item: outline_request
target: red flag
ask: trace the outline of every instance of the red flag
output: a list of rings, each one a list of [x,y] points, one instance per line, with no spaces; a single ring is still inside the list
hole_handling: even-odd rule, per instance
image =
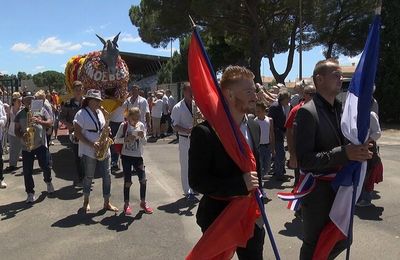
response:
[[[226,151],[243,172],[256,171],[256,162],[253,154],[239,128],[233,121],[228,108],[221,91],[217,83],[216,78],[200,38],[198,32],[194,30],[189,48],[188,59],[188,66],[189,78],[193,94],[196,104],[207,120],[216,132]],[[186,258],[187,260],[206,259],[231,259],[237,247],[245,247],[247,242],[253,235],[255,220],[261,215],[255,197],[255,193],[251,193],[247,196],[233,199],[224,210],[207,230]]]

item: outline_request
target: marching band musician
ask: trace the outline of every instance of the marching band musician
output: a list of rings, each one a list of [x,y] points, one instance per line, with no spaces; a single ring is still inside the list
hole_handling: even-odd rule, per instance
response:
[[[33,167],[35,156],[38,160],[39,165],[43,172],[44,180],[47,185],[47,192],[50,194],[54,192],[51,175],[51,170],[49,166],[49,159],[47,146],[46,129],[47,128],[52,126],[53,122],[52,118],[44,107],[43,105],[38,114],[36,116],[31,110],[31,104],[34,97],[32,93],[28,91],[23,93],[23,103],[25,107],[19,111],[15,118],[15,135],[21,139],[22,143],[22,159],[25,188],[27,195],[26,203],[33,203],[35,200],[35,196],[33,174]],[[27,132],[28,128],[34,129],[31,133],[33,137]]]
[[[82,108],[77,112],[73,121],[74,125],[75,135],[79,141],[79,155],[81,158],[84,169],[83,192],[84,196],[83,209],[84,213],[90,211],[89,198],[92,182],[96,168],[102,177],[103,181],[103,186],[104,210],[118,211],[118,209],[109,202],[111,188],[110,167],[110,150],[106,151],[108,154],[104,160],[98,160],[96,157],[96,151],[101,149],[99,139],[106,124],[105,116],[104,115],[100,108],[100,103],[102,100],[100,91],[95,89],[89,89],[82,104]]]

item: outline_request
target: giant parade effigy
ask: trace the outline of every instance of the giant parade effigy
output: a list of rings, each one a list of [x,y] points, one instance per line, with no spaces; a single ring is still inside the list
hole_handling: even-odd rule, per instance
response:
[[[66,64],[65,73],[65,81],[68,93],[72,93],[72,83],[76,80],[82,81],[85,92],[89,89],[96,89],[101,90],[103,101],[102,105],[107,111],[111,112],[118,107],[127,95],[127,90],[129,78],[129,71],[125,62],[119,54],[117,41],[118,41],[119,34],[114,37],[113,40],[105,40],[96,34],[96,35],[103,44],[103,51],[96,51],[86,54],[73,56]]]

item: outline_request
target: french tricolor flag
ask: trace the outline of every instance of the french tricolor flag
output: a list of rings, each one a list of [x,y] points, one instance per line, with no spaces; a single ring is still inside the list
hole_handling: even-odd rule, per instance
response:
[[[345,137],[354,144],[364,144],[368,139],[372,95],[378,60],[380,21],[380,16],[376,15],[372,25],[361,57],[349,87],[349,92],[345,104],[341,122],[341,128]],[[363,163],[352,161],[340,170],[336,176],[332,184],[337,192],[334,202],[329,215],[331,220],[324,228],[319,238],[313,259],[328,259],[329,254],[337,242],[352,236],[352,223],[355,203],[360,195],[366,171],[367,163]]]

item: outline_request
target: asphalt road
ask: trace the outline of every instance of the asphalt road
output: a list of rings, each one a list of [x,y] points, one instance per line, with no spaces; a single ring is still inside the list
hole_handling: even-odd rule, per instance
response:
[[[82,191],[71,186],[74,169],[70,150],[64,144],[57,142],[51,149],[54,158],[53,179],[56,192],[53,196],[47,196],[41,172],[36,169],[35,176],[37,202],[33,205],[24,204],[26,198],[21,167],[15,174],[5,174],[5,179],[10,187],[0,190],[0,259],[183,259],[202,234],[195,222],[196,204],[188,204],[183,198],[181,190],[177,143],[172,142],[171,137],[156,143],[149,143],[145,149],[145,161],[148,180],[147,199],[155,211],[153,215],[146,215],[139,211],[138,201],[139,197],[138,182],[134,179],[131,194],[133,206],[133,216],[122,215],[123,197],[123,179],[120,172],[112,176],[112,203],[120,208],[120,212],[116,214],[102,211],[101,179],[96,179],[91,198],[91,213],[84,215],[79,210],[82,204]],[[400,259],[400,209],[398,200],[400,184],[399,169],[400,131],[387,130],[379,141],[384,165],[384,182],[376,186],[373,202],[374,206],[356,211],[354,240],[351,252],[351,259]],[[281,259],[298,259],[298,254],[301,243],[301,224],[276,196],[277,192],[292,187],[293,178],[291,182],[279,183],[268,181],[266,187],[272,201],[267,204],[266,209],[275,238],[281,254]],[[264,249],[265,259],[275,259],[267,238]],[[338,259],[344,259],[343,253]],[[292,171],[288,171],[288,175],[292,175]]]

